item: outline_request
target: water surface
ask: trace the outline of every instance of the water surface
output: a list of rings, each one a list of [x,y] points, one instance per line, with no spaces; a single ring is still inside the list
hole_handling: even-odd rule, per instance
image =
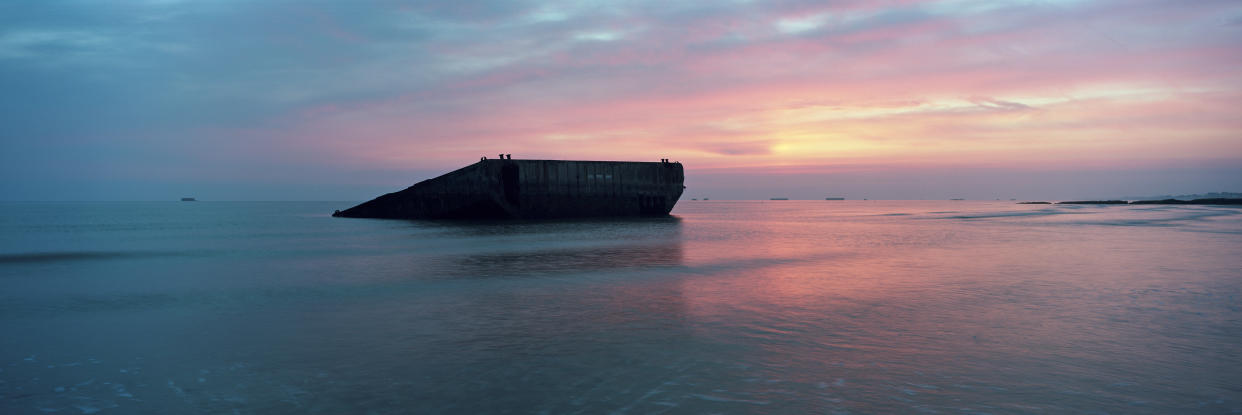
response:
[[[1242,209],[1204,206],[1063,206],[961,201],[681,201],[672,218],[546,222],[425,222],[331,218],[326,214],[351,203],[5,203],[0,221],[0,413],[31,413],[1238,413],[1242,407]]]

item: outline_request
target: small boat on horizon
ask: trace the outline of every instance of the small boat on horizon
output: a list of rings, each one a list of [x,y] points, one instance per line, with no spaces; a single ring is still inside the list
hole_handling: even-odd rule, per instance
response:
[[[180,201],[186,202],[197,201],[196,198],[192,197],[183,197],[179,199],[181,200]]]
[[[788,198],[784,197],[772,197],[774,198],[770,198],[770,200],[789,200]]]

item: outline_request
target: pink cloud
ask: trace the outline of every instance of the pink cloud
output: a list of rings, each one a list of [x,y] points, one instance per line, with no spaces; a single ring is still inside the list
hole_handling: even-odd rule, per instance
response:
[[[1176,149],[1179,157],[1211,157],[1239,149],[1225,138],[1241,127],[1228,114],[1238,103],[1238,65],[1242,60],[1237,43],[1207,34],[1178,42],[1121,43],[1090,28],[1094,23],[1106,28],[1148,16],[1114,9],[1088,9],[1087,21],[1065,20],[1062,12],[1046,11],[1029,16],[990,16],[1013,24],[980,31],[971,27],[974,16],[931,16],[803,36],[767,36],[709,48],[692,47],[737,33],[761,34],[755,23],[733,16],[700,19],[674,30],[631,18],[636,30],[623,40],[574,46],[448,80],[439,86],[396,98],[352,105],[328,104],[302,110],[302,139],[352,163],[417,164],[475,157],[499,151],[549,157],[650,159],[674,153],[707,168],[851,163],[858,151],[834,157],[833,137],[843,135],[854,143],[877,143],[863,158],[914,163],[948,160],[963,163],[1044,163],[1061,159],[1080,159],[1084,151],[1102,151],[1094,160],[1145,159]],[[819,132],[825,137],[822,151],[787,154],[775,150],[796,130],[802,146]],[[496,45],[469,45],[451,52],[460,57],[507,52]],[[825,121],[786,119],[782,111],[801,109],[827,112]],[[780,17],[806,17],[824,10],[801,8],[781,12]],[[1178,19],[1201,19],[1203,10],[1179,11]],[[1206,88],[1222,89],[1217,93],[1194,92]],[[840,119],[830,114],[864,114]]]

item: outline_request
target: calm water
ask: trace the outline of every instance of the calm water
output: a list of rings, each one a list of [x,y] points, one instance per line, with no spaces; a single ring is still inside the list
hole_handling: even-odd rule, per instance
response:
[[[768,201],[764,202],[682,201],[670,219],[523,223],[419,222],[329,218],[326,214],[351,203],[7,203],[0,218],[0,413],[638,413],[1242,413],[1242,209],[1219,207],[1045,206],[992,202]]]

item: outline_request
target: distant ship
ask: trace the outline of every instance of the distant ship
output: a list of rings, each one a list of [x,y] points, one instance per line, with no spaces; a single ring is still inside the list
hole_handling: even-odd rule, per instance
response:
[[[825,200],[836,201],[845,200],[845,198],[841,197],[826,197]]]
[[[334,212],[334,217],[410,219],[533,219],[591,217],[667,216],[683,193],[684,171],[682,163],[665,160],[654,162],[483,159],[478,162],[432,179],[425,180],[398,192],[390,193],[345,210]]]
[[[196,201],[196,198],[192,197],[183,197],[179,200],[185,202]]]
[[[788,198],[782,197],[772,197],[774,198],[770,198],[770,200],[789,200]]]

